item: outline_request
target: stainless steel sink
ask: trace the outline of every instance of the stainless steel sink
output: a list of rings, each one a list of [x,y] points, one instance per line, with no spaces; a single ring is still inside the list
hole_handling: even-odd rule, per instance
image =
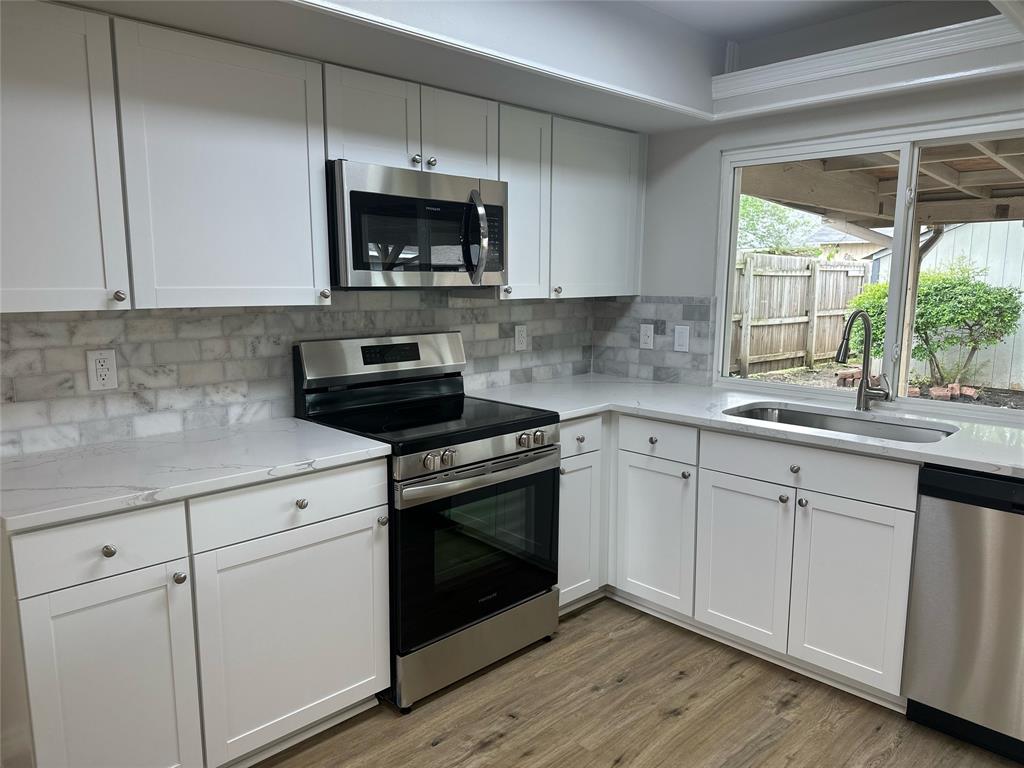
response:
[[[882,439],[904,442],[920,443],[937,442],[956,432],[958,428],[947,424],[910,419],[888,420],[856,415],[843,411],[784,403],[757,402],[724,410],[723,414],[749,419],[804,427],[834,432],[853,434]]]

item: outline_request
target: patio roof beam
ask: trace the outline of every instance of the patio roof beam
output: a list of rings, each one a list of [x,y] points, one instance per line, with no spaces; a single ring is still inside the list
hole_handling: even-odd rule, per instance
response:
[[[1004,156],[999,154],[998,147],[995,142],[973,142],[973,145],[982,152],[989,158],[1002,166],[1020,179],[1024,181],[1024,158],[1013,156]]]
[[[960,200],[920,202],[916,206],[916,217],[919,224],[943,224],[977,222],[988,222],[1024,219],[1024,196],[1016,196],[979,200]]]
[[[893,199],[880,197],[876,192],[842,180],[841,176],[814,170],[800,163],[785,163],[759,166],[750,166],[743,169],[742,180],[742,193],[782,203],[840,212],[874,219],[879,218],[891,221],[894,217],[895,203]]]
[[[986,187],[968,187],[963,185],[960,180],[960,173],[953,168],[943,163],[920,163],[919,172],[939,181],[972,197],[979,198],[991,198],[991,191]]]
[[[839,172],[859,171],[875,169],[898,168],[898,154],[894,160],[890,153],[873,153],[871,154],[855,155],[832,158],[826,158],[822,160],[822,170],[828,173]]]

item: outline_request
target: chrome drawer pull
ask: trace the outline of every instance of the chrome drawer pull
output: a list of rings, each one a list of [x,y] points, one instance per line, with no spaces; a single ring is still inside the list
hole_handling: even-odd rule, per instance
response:
[[[691,475],[691,471],[682,471],[681,475],[682,479],[686,480],[690,479]]]
[[[789,495],[784,494],[780,494],[778,498],[780,503],[788,503],[790,499]]]
[[[179,571],[174,573],[172,577],[173,581],[177,584],[184,584],[187,580],[187,574]]]
[[[801,469],[800,465],[796,464],[792,464],[789,468],[791,473],[796,474],[800,473]]]
[[[585,441],[586,438],[585,435],[579,435],[575,438],[577,442],[582,445]]]
[[[115,546],[107,544],[102,547],[101,550],[102,555],[106,558],[110,558],[114,557],[117,553],[117,549]]]
[[[304,498],[296,499],[295,505],[298,509],[303,510],[307,508],[309,504],[308,500]]]
[[[378,524],[383,527],[389,524],[389,516],[381,516],[377,518]]]
[[[799,498],[797,503],[801,508],[805,508],[807,507],[809,503],[807,499],[805,498]]]
[[[648,441],[651,446],[656,445],[659,439],[655,436],[651,436]]]

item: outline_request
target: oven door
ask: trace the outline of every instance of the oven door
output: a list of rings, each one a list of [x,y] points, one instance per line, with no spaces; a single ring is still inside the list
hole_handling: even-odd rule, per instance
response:
[[[467,626],[551,589],[557,581],[558,485],[559,448],[555,446],[525,457],[512,457],[433,478],[395,484],[392,516],[393,638],[398,655],[404,655]]]
[[[335,285],[353,287],[405,287],[499,285],[505,282],[505,203],[507,184],[491,181],[334,160],[329,188],[331,225],[332,281]]]

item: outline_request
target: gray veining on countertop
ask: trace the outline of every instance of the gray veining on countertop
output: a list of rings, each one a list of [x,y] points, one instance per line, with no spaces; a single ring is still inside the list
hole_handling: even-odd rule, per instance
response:
[[[907,443],[851,434],[830,432],[806,427],[757,421],[723,414],[725,409],[756,402],[789,402],[836,408],[835,399],[735,388],[678,385],[592,374],[541,383],[517,385],[473,393],[477,396],[558,411],[562,421],[608,411],[664,420],[722,431],[779,439],[801,444],[920,463],[930,463],[1024,478],[1024,415],[1019,425],[982,421],[968,421],[959,416],[942,414],[937,418],[913,413],[912,418],[952,425],[959,429],[956,433],[937,443]],[[890,420],[908,415],[892,407],[882,408],[877,406],[866,417]]]
[[[391,450],[387,444],[297,419],[285,418],[228,427],[198,430],[10,458],[0,463],[0,516],[8,533],[55,524],[136,507],[175,500],[387,456]]]

